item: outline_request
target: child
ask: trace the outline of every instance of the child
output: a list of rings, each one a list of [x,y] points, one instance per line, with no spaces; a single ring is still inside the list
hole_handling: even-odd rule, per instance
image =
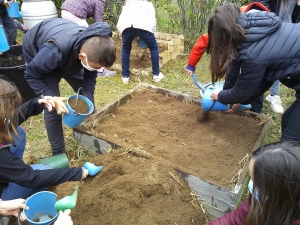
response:
[[[300,145],[293,142],[284,141],[263,146],[252,153],[249,164],[249,172],[251,179],[249,183],[250,197],[236,209],[217,219],[206,224],[207,225],[230,225],[228,224],[241,225],[299,225],[300,223],[300,165]]]
[[[246,13],[241,13],[238,7],[234,4],[227,4],[216,8],[208,23],[208,35],[209,37],[207,51],[211,56],[210,67],[212,74],[212,81],[214,82],[224,77],[227,72],[231,69],[230,64],[234,59],[240,64],[241,72],[235,70],[235,75],[238,79],[233,87],[227,90],[218,91],[214,90],[211,95],[212,100],[219,100],[222,104],[248,103],[268,90],[272,85],[274,81],[279,79],[284,85],[294,90],[296,99],[292,105],[286,110],[282,116],[281,129],[282,131],[281,140],[288,140],[300,143],[300,120],[299,116],[300,110],[300,81],[299,77],[300,71],[300,24],[286,23],[282,23],[281,19],[275,13],[255,10],[251,10]]]
[[[0,81],[0,107],[1,111],[0,118],[0,141],[1,145],[0,150],[0,199],[5,200],[11,200],[20,198],[24,199],[39,191],[45,190],[49,186],[57,185],[69,181],[79,181],[85,178],[88,174],[88,170],[81,168],[73,168],[51,169],[45,165],[37,164],[31,166],[24,163],[22,157],[25,149],[26,135],[24,128],[20,129],[19,125],[31,116],[41,113],[45,107],[49,110],[57,109],[59,99],[45,95],[44,98],[37,97],[21,105],[22,99],[17,87],[13,84],[2,78]]]
[[[60,96],[59,83],[63,77],[76,93],[81,86],[86,96],[94,103],[94,94],[97,72],[101,67],[107,67],[112,66],[116,58],[116,47],[111,37],[112,33],[109,25],[104,22],[97,22],[86,28],[79,26],[71,21],[59,18],[45,20],[26,32],[23,39],[23,53],[26,64],[25,77],[28,83],[37,95]],[[44,116],[45,124],[53,155],[60,154],[65,152],[65,146],[61,114],[65,111],[51,112],[45,111]],[[59,105],[65,105],[63,101],[59,101]]]
[[[80,0],[82,1],[74,0],[65,0],[62,5],[62,7],[61,14],[62,18],[67,19],[79,25],[80,26],[88,27],[89,26],[86,20],[87,18],[92,17],[93,17],[95,23],[96,22],[103,21],[103,18],[104,10],[108,2],[108,0],[107,1],[103,0]],[[109,76],[113,76],[117,73],[114,71],[110,71],[105,68],[101,68],[98,72],[98,77],[102,78],[105,77]]]
[[[7,12],[6,7],[9,7],[9,2],[8,4],[7,0],[0,0],[0,25],[3,25],[6,36],[9,46],[15,45],[16,38],[17,34],[17,28],[12,18],[9,17]]]
[[[165,77],[160,71],[159,66],[159,54],[158,45],[155,38],[154,33],[156,29],[156,24],[155,11],[152,3],[145,0],[127,0],[125,5],[123,6],[121,14],[118,20],[117,27],[119,31],[122,35],[122,78],[123,84],[128,84],[130,77],[130,54],[132,42],[135,38],[135,37],[139,37],[146,43],[149,48],[151,53],[152,67],[153,81],[158,82]]]

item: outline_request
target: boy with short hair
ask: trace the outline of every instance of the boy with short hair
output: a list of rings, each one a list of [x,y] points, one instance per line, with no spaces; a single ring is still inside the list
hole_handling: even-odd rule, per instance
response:
[[[109,25],[104,22],[98,22],[93,24],[87,28],[80,26],[68,20],[57,18],[43,21],[35,26],[26,33],[23,39],[23,53],[27,66],[25,72],[25,77],[31,87],[37,95],[60,96],[59,83],[63,77],[76,93],[81,86],[86,96],[94,103],[94,93],[97,74],[97,70],[103,67],[108,67],[112,66],[116,58],[116,48],[114,42],[111,37],[112,33]],[[53,155],[60,154],[65,152],[65,144],[62,123],[62,117],[55,112],[49,112],[44,110],[44,118],[46,129],[51,146]],[[65,104],[60,100],[60,104]]]

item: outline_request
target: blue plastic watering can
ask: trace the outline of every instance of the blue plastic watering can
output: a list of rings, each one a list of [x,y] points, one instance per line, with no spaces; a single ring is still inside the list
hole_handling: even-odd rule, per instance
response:
[[[229,110],[232,106],[231,104],[225,104],[221,103],[218,101],[211,100],[211,94],[215,89],[220,90],[224,89],[223,88],[224,82],[220,81],[213,84],[210,83],[206,85],[202,85],[197,79],[194,73],[192,76],[194,80],[194,82],[200,90],[200,94],[202,97],[202,107],[204,111],[225,111]],[[237,110],[242,111],[252,108],[250,104],[244,105],[241,104]]]
[[[138,36],[137,42],[139,47],[144,49],[148,48],[148,46],[145,42],[144,40],[139,37]]]

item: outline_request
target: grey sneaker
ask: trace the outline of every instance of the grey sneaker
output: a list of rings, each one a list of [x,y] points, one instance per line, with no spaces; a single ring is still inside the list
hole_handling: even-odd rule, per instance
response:
[[[153,75],[153,80],[154,82],[158,82],[164,78],[164,76],[160,71],[159,75]]]
[[[116,71],[112,71],[105,69],[101,72],[98,71],[98,72],[97,76],[101,78],[112,76],[116,75]]]

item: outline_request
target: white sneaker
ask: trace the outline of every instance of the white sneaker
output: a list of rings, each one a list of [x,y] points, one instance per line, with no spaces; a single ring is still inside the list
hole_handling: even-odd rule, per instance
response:
[[[158,82],[164,78],[164,76],[160,71],[159,75],[155,75],[153,76],[153,80],[154,82]]]
[[[122,77],[123,84],[128,84],[129,83],[129,79],[131,78],[128,77]]]
[[[270,104],[273,111],[277,113],[281,113],[281,115],[284,111],[280,97],[281,96],[276,95],[272,96],[269,94],[266,98],[266,99]]]

